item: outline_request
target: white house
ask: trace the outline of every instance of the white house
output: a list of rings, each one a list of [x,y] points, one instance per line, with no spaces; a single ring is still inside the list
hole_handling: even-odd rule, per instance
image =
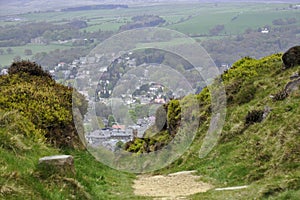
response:
[[[264,28],[261,32],[261,33],[266,34],[270,33],[269,32],[268,28]]]

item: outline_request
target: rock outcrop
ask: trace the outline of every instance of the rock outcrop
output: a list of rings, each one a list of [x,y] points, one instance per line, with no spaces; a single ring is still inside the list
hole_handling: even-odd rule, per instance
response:
[[[300,65],[300,46],[295,46],[291,48],[288,51],[283,54],[282,58],[283,64],[283,68],[285,69],[290,68],[295,66]]]

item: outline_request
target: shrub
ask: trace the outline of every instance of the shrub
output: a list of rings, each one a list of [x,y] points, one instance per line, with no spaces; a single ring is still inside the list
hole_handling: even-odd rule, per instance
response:
[[[87,110],[87,103],[83,95],[72,91],[73,89],[56,83],[52,78],[37,65],[26,61],[13,63],[10,69],[10,76],[0,76],[0,108],[5,112],[15,110],[34,125],[38,129],[42,130],[44,135],[48,142],[58,147],[82,148],[83,147],[79,136],[75,127],[73,119],[72,104],[78,108],[80,115],[84,115]],[[77,95],[73,95],[74,92]]]
[[[167,120],[169,132],[172,135],[176,135],[177,130],[180,125],[181,121],[181,108],[179,100],[171,100],[168,105],[167,116]]]
[[[11,75],[21,73],[28,73],[29,75],[45,77],[52,78],[50,74],[50,73],[47,72],[43,70],[41,66],[33,62],[22,60],[24,61],[19,61],[12,63],[12,64],[8,70],[8,73]]]
[[[43,131],[39,129],[36,129],[35,125],[30,121],[26,118],[22,116],[16,111],[12,111],[6,112],[0,109],[0,147],[4,148],[5,149],[11,149],[15,152],[19,151],[22,152],[27,150],[31,148],[29,147],[32,143],[36,143],[35,144],[44,142]],[[24,140],[24,138],[28,139],[29,140]]]

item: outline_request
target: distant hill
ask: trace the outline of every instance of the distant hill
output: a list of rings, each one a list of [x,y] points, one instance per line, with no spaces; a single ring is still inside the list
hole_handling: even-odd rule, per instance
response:
[[[120,0],[89,0],[85,1],[73,0],[66,1],[56,0],[49,1],[43,0],[14,0],[8,1],[4,0],[0,0],[0,16],[7,15],[18,14],[27,12],[42,11],[62,9],[77,7],[82,6],[86,6],[104,4],[123,4],[134,5],[153,4],[166,3],[170,3],[170,0],[124,0],[126,1]],[[175,0],[171,2],[173,3],[217,3],[240,2],[246,2],[269,3],[300,3],[296,0],[289,0],[285,1],[281,0],[266,0],[262,1],[258,0],[212,0],[214,1],[206,0]]]

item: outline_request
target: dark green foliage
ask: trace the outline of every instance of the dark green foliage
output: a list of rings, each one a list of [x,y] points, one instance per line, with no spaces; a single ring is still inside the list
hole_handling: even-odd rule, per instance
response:
[[[130,22],[124,25],[119,28],[120,31],[128,30],[137,28],[148,27],[152,27],[157,26],[166,22],[164,19],[158,16],[152,15],[142,15],[140,16],[136,16],[132,18],[133,22]]]
[[[136,138],[132,141],[128,142],[124,145],[124,149],[129,152],[134,153],[139,153],[137,154],[143,153],[147,153],[156,151],[160,150],[164,147],[171,141],[173,137],[170,136],[168,132],[169,131],[162,131],[153,136],[148,138]]]
[[[167,116],[168,130],[171,135],[175,136],[178,129],[180,125],[181,119],[181,112],[180,101],[178,100],[171,100],[168,105],[167,114]]]
[[[181,117],[181,113],[180,100],[172,100],[167,104],[165,104],[159,107],[156,112],[155,127],[151,127],[147,132],[146,130],[145,138],[137,138],[130,142],[126,143],[125,148],[127,151],[135,153],[146,153],[156,151],[161,149],[164,147],[175,137],[179,127],[180,127]],[[153,132],[157,133],[154,136]],[[149,131],[153,133],[148,134]]]
[[[254,98],[256,90],[256,86],[253,85],[253,83],[246,83],[242,86],[242,90],[241,90],[237,93],[235,99],[236,97],[236,101],[239,105],[242,104],[250,102],[253,98]]]
[[[34,143],[40,143],[44,142],[44,137],[43,135],[44,131],[36,128],[34,124],[26,118],[21,115],[16,111],[12,111],[6,112],[0,109],[0,128],[3,128],[0,131],[0,148],[11,150],[15,152],[25,152],[31,149],[31,145]],[[24,138],[30,139],[25,141]]]
[[[43,77],[52,78],[50,74],[50,73],[47,72],[43,70],[41,66],[33,62],[22,60],[24,61],[20,61],[12,63],[12,64],[8,70],[8,72],[10,75],[17,74],[27,73],[27,74],[35,76],[39,76]]]
[[[252,110],[254,111],[249,111],[245,119],[245,124],[248,125],[252,125],[250,124],[262,122],[263,118],[264,111],[260,110]]]
[[[116,123],[115,119],[114,119],[113,115],[109,115],[108,120],[108,126],[111,127]]]

